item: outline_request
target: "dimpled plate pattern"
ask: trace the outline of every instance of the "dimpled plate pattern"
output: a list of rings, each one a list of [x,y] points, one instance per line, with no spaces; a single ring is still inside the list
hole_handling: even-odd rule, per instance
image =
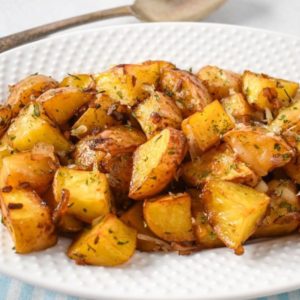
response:
[[[148,254],[138,253],[124,266],[112,268],[77,266],[63,254],[69,242],[61,239],[57,246],[43,252],[26,255],[13,254],[11,239],[2,225],[0,231],[0,271],[14,277],[39,286],[78,296],[104,299],[236,299],[255,297],[300,288],[299,268],[300,264],[300,235],[247,244],[244,256],[237,256],[227,249],[208,250],[188,256],[179,256],[175,254]],[[86,72],[98,72],[114,64],[135,62],[151,59],[163,59],[176,63],[179,67],[187,69],[191,67],[195,70],[206,64],[212,64],[237,71],[248,69],[298,81],[300,81],[300,40],[296,38],[258,30],[218,24],[168,23],[163,24],[145,24],[103,28],[98,30],[84,31],[40,41],[5,53],[0,56],[0,99],[5,99],[7,92],[7,86],[28,75],[36,72],[48,74],[59,79],[67,73]]]

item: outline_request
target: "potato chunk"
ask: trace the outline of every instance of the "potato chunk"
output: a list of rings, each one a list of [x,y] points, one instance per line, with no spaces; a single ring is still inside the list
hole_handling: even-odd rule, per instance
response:
[[[242,86],[243,92],[248,102],[253,105],[258,109],[265,110],[266,108],[271,109],[276,109],[287,106],[291,103],[292,98],[296,95],[299,85],[298,83],[281,79],[271,77],[267,75],[254,73],[246,70],[242,76]]]
[[[138,250],[148,252],[157,251],[161,250],[161,246],[155,242],[157,239],[156,235],[152,232],[146,224],[144,220],[143,213],[143,203],[142,201],[135,204],[127,211],[123,214],[122,215],[120,219],[127,225],[136,229],[138,233],[154,239],[149,241],[140,239],[138,234],[137,239],[137,243],[136,247]]]
[[[218,101],[214,101],[205,107],[202,112],[198,112],[186,119],[182,123],[182,129],[184,133],[188,140],[190,151],[192,151],[196,154],[199,155],[219,142],[222,136],[228,131],[234,127],[234,124],[226,113],[222,106]]]
[[[284,166],[284,170],[289,177],[295,182],[299,184],[300,184],[300,157],[298,154],[296,157],[287,164]]]
[[[0,104],[0,136],[1,138],[4,134],[6,130],[10,123],[12,116],[12,111],[10,107],[8,106],[1,106]]]
[[[10,233],[14,243],[16,253],[28,253],[45,249],[55,245],[57,241],[57,238],[54,226],[52,222],[50,211],[46,205],[42,201],[35,192],[19,189],[13,189],[10,187],[4,187],[0,195],[2,214],[4,223],[7,227]]]
[[[129,260],[134,253],[136,246],[136,237],[137,233],[136,230],[126,225],[115,216],[111,214],[108,215],[101,221],[90,229],[87,230],[76,239],[71,245],[68,250],[68,256],[79,264],[84,264],[104,266],[114,266],[122,264]]]
[[[240,159],[246,163],[253,170],[260,176],[265,176],[270,171],[276,168],[286,165],[294,155],[294,152],[290,146],[280,137],[275,135],[264,128],[260,127],[245,127],[247,126],[230,131],[224,136],[224,140],[228,143]]]
[[[241,93],[236,93],[238,94],[234,94],[222,99],[221,102],[227,114],[231,116],[237,121],[243,122],[248,121],[253,114],[253,110],[252,109]]]
[[[38,75],[32,75],[27,77],[11,87],[10,90],[10,94],[8,98],[6,103],[12,107],[13,116],[16,116],[21,109],[23,107],[29,103],[33,101],[46,91],[53,88],[57,88],[58,84],[53,78],[43,75],[36,74]]]
[[[106,176],[98,171],[86,171],[71,169],[65,167],[61,167],[57,171],[54,178],[53,189],[56,203],[60,203],[62,200],[62,191],[66,189],[69,193],[68,203],[66,212],[85,222],[90,223],[96,218],[107,215],[110,211],[111,199],[110,192]]]
[[[236,157],[232,150],[224,144],[216,148],[214,148],[205,153],[197,159],[193,161],[185,163],[182,167],[182,177],[185,182],[190,186],[197,187],[201,187],[208,181],[212,179],[217,179],[236,182],[239,183],[244,183],[253,186],[257,184],[259,178],[246,164]]]
[[[72,87],[62,87],[58,88],[49,90],[41,95],[37,100],[43,107],[45,111],[49,118],[55,122],[56,124],[61,125],[67,122],[81,106],[87,103],[91,98],[89,95],[81,91],[80,89]]]
[[[264,219],[262,223],[257,229],[253,237],[268,237],[284,235],[288,234],[296,230],[299,225],[300,215],[300,205],[298,199],[296,186],[289,180],[273,180],[268,183],[268,194],[271,199],[270,205],[270,209],[268,213]]]
[[[23,109],[22,111],[12,124],[10,126],[7,132],[10,141],[10,145],[16,150],[21,151],[31,150],[35,144],[40,143],[46,143],[50,144],[54,146],[56,152],[64,153],[69,152],[71,148],[71,144],[62,134],[59,130],[47,117],[43,112],[42,109],[38,103],[34,103]]]
[[[175,175],[178,167],[185,155],[186,151],[186,141],[182,132],[172,128],[167,128],[136,149],[134,153],[133,162],[133,169],[130,186],[129,197],[136,200],[143,199],[147,197],[155,195],[164,189],[171,181]]]
[[[299,123],[300,121],[300,100],[298,100],[290,106],[281,110],[277,116],[271,123],[269,126],[270,130],[271,130],[276,133],[280,133]]]
[[[195,189],[189,189],[188,192],[190,195],[192,200],[192,204],[191,209],[192,209],[193,225],[193,230],[194,234],[197,244],[201,245],[201,247],[208,248],[212,248],[221,247],[225,245],[218,237],[211,226],[208,222],[208,219],[206,214],[204,211],[202,202],[200,198],[200,192]]]
[[[208,218],[208,220],[220,240],[222,240],[227,247],[234,249],[237,254],[243,254],[243,249],[242,244],[251,236],[264,217],[266,213],[270,200],[268,196],[253,189],[239,184],[223,181],[211,180],[205,186],[202,196],[203,206]]]
[[[239,74],[213,66],[205,66],[198,71],[197,76],[203,83],[207,88],[213,99],[221,100],[221,99],[230,95],[230,91],[239,92],[241,91],[241,77]]]
[[[106,128],[111,126],[120,124],[121,122],[115,118],[109,112],[110,108],[115,105],[115,101],[110,98],[107,95],[99,94],[96,99],[90,106],[81,116],[75,123],[72,127],[71,134],[80,138],[89,134],[94,130],[102,130]]]
[[[192,231],[191,200],[189,194],[185,193],[159,196],[155,198],[145,200],[143,209],[144,213],[144,217],[150,229],[159,237],[167,241],[174,241],[178,242],[191,241],[195,239]]]
[[[149,97],[134,110],[134,115],[137,119],[148,139],[158,133],[162,130],[167,127],[171,127],[176,129],[180,129],[182,120],[181,112],[172,99],[159,92],[153,92]]]
[[[58,161],[54,160],[47,156],[41,157],[36,157],[30,151],[26,152],[16,153],[2,159],[2,167],[0,170],[0,187],[2,188],[6,186],[18,187],[23,186],[29,186],[33,188],[38,194],[42,194],[47,190],[51,183],[53,179],[55,171],[58,165]]]
[[[85,92],[87,92],[95,90],[96,86],[93,76],[90,74],[68,74],[68,76],[64,77],[62,81],[59,83],[59,87],[72,87],[77,88]]]
[[[188,72],[180,70],[174,69],[165,69],[162,74],[160,81],[160,85],[163,92],[167,95],[173,98],[178,106],[182,112],[183,117],[187,117],[198,111],[202,111],[204,107],[212,101],[211,97],[205,86],[198,80],[196,76]]]
[[[118,65],[105,72],[98,74],[94,76],[96,82],[97,90],[98,91],[106,94],[113,99],[123,104],[131,106],[135,105],[138,101],[147,98],[150,94],[143,88],[147,85],[152,85],[156,86],[158,81],[160,72],[160,68],[159,64],[141,64],[143,65],[135,64],[124,64],[122,65]]]

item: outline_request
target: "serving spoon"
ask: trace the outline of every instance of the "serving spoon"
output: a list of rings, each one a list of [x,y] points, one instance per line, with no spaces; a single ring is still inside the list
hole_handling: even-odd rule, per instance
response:
[[[157,22],[170,21],[197,21],[207,16],[225,2],[227,0],[135,0],[134,4],[89,13],[40,26],[0,38],[0,53],[15,47],[41,38],[49,34],[75,26],[110,18],[132,15],[143,21]]]

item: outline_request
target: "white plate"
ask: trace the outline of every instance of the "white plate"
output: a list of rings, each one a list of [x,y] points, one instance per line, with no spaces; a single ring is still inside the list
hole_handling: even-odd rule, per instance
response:
[[[5,229],[0,226],[0,271],[14,277],[39,286],[78,296],[105,299],[237,299],[261,296],[300,288],[299,268],[300,264],[300,235],[247,245],[245,255],[237,256],[227,249],[208,250],[188,256],[179,256],[175,254],[148,254],[136,253],[132,260],[124,266],[112,268],[77,266],[64,255],[68,241],[62,239],[57,246],[44,252],[27,255],[14,255],[11,241]],[[0,98],[5,99],[8,85],[29,74],[37,72],[51,75],[58,79],[67,73],[84,72],[98,72],[113,64],[135,62],[151,59],[160,59],[172,61],[182,68],[192,67],[196,71],[201,65],[212,64],[237,71],[248,69],[300,81],[300,40],[293,37],[252,29],[214,24],[172,23],[174,24],[147,24],[105,28],[89,31],[83,31],[60,37],[48,39],[19,48],[0,55]]]

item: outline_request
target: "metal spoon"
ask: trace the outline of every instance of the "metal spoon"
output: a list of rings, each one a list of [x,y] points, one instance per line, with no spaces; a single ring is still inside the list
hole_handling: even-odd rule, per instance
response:
[[[72,27],[100,20],[122,16],[132,15],[143,21],[157,22],[164,21],[196,21],[202,19],[223,4],[227,0],[136,0],[131,6],[123,6],[90,13],[47,24],[0,38],[0,53],[15,47],[41,38],[49,34]]]

